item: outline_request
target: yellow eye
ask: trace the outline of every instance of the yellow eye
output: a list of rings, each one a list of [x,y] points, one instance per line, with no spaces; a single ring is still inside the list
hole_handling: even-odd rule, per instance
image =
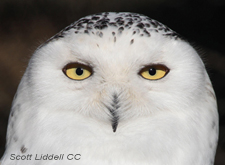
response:
[[[82,64],[75,63],[71,63],[71,64],[66,65],[63,69],[64,74],[68,77],[75,80],[83,80],[91,76],[92,72],[92,69],[89,67]]]
[[[142,77],[146,79],[153,80],[157,80],[163,78],[169,71],[169,70],[166,66],[162,65],[150,65],[152,66],[148,66],[144,68],[139,72]]]

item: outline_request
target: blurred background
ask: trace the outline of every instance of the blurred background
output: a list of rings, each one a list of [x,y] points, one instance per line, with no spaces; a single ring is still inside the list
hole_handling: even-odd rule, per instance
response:
[[[168,26],[186,38],[191,43],[196,46],[197,50],[201,53],[214,87],[218,101],[218,106],[220,117],[220,133],[219,144],[217,152],[215,165],[225,165],[225,31],[225,0],[113,0],[25,0],[1,0],[0,3],[0,158],[5,150],[5,141],[8,118],[12,100],[18,85],[27,65],[29,59],[36,48],[45,41],[63,28],[81,17],[92,14],[107,11],[115,11],[113,12],[125,11],[141,13],[159,21]]]

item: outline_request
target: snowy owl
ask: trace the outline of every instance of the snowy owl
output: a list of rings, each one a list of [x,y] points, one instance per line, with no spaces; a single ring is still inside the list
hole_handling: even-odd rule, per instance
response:
[[[37,49],[31,58],[14,98],[8,125],[6,150],[1,160],[1,165],[113,165],[213,165],[218,136],[218,119],[216,99],[211,83],[201,58],[192,46],[175,32],[161,23],[144,15],[124,12],[117,13],[111,12],[106,12],[84,17],[73,23],[51,38]]]

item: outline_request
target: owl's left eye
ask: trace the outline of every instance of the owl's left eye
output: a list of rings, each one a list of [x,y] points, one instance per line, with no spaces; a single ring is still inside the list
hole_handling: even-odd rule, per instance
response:
[[[157,80],[163,78],[169,71],[169,70],[166,66],[158,64],[156,65],[151,65],[146,67],[142,69],[139,73],[143,78],[151,80]]]
[[[91,76],[92,72],[92,69],[89,67],[85,65],[76,63],[69,63],[71,64],[67,64],[63,69],[64,74],[68,77],[74,80],[83,80]]]

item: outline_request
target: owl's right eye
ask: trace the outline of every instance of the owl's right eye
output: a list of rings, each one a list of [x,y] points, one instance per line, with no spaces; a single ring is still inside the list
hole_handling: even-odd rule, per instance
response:
[[[92,74],[92,69],[89,67],[85,65],[77,63],[69,63],[71,64],[67,64],[63,69],[64,74],[68,77],[74,80],[83,80],[91,76]]]
[[[158,64],[154,64],[156,65],[151,65],[146,67],[142,69],[139,73],[143,78],[150,80],[157,80],[163,78],[169,71],[169,70],[166,66]]]

